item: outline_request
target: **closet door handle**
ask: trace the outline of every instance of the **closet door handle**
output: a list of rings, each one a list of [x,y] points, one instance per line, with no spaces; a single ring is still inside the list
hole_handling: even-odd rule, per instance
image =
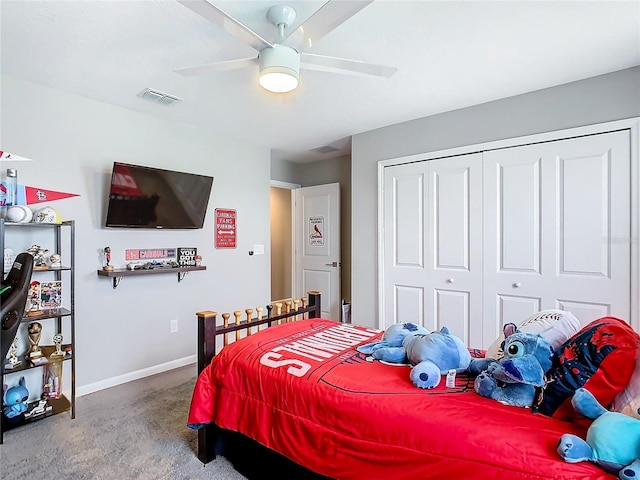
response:
[[[521,283],[520,282],[516,282],[513,284],[513,288],[519,288],[521,287]]]
[[[449,278],[445,281],[450,284],[451,284],[455,282],[455,279],[453,278]]]

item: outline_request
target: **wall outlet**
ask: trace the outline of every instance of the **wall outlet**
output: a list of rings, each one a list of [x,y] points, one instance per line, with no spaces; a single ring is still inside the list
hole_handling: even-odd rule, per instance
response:
[[[178,319],[172,319],[170,322],[170,333],[174,333],[178,332]]]

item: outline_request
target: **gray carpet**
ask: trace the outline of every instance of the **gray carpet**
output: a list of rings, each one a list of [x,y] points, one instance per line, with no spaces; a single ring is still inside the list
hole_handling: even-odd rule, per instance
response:
[[[191,365],[77,398],[76,417],[73,421],[68,414],[59,414],[8,432],[4,435],[4,444],[0,446],[0,478],[13,480],[84,479],[98,480],[107,479],[245,480],[222,456],[205,466],[198,460],[195,453],[197,433],[185,426],[196,373],[195,365]]]

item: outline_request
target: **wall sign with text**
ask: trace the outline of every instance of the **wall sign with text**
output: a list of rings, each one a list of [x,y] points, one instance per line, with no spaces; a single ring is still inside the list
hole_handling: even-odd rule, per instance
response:
[[[215,248],[237,248],[237,214],[236,210],[230,209],[215,209]]]

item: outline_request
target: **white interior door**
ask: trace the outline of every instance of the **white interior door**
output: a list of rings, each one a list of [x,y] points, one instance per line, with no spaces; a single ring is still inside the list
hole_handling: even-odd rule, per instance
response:
[[[485,251],[485,320],[494,327],[486,330],[485,345],[497,336],[504,323],[523,319],[540,310],[550,308],[569,310],[584,324],[602,316],[614,315],[624,319],[630,319],[630,274],[631,250],[629,241],[631,217],[629,132],[623,131],[485,152],[485,203],[493,207],[485,209],[485,245],[493,246]]]
[[[341,298],[340,215],[340,204],[339,183],[328,184],[295,189],[295,220],[297,225],[295,234],[296,284],[296,297],[305,297],[307,291],[314,290],[322,292],[322,317],[340,320]]]
[[[414,322],[433,330],[446,326],[464,341],[470,342],[470,338],[480,334],[482,327],[482,169],[481,154],[471,154],[451,158],[386,167],[384,171],[384,292],[383,329],[396,322]]]

